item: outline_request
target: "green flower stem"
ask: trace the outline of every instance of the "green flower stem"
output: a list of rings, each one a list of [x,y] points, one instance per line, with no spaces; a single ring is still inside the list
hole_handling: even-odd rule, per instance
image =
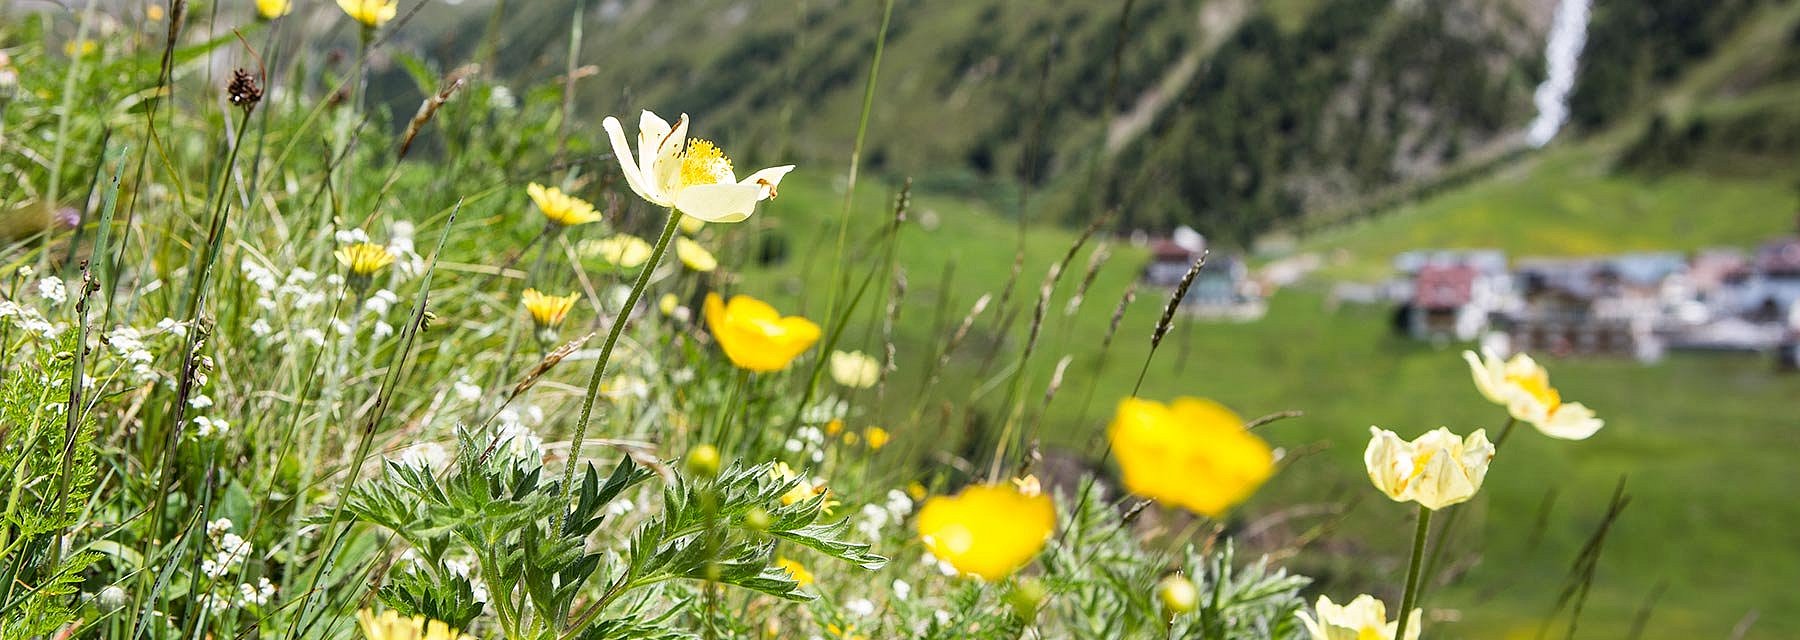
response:
[[[1411,612],[1417,600],[1424,546],[1429,533],[1432,511],[1421,504],[1410,559],[1406,586],[1398,616],[1398,620],[1395,638],[1399,640],[1405,640]]]
[[[559,502],[566,502],[572,484],[593,409],[606,368],[616,344],[632,312],[652,278],[653,273],[660,263],[679,225],[682,214],[672,206],[663,230],[648,261],[641,270],[635,283],[611,327],[595,365],[584,397],[581,411],[570,446],[570,450],[558,497]],[[559,511],[554,519],[553,532],[562,526],[563,511]]]
[[[1460,515],[1466,508],[1462,506],[1451,506],[1439,526],[1436,541],[1424,566],[1423,573],[1425,584],[1421,584],[1419,598],[1422,602],[1432,577],[1438,575],[1438,569],[1454,529],[1459,521]],[[1496,453],[1507,439],[1518,422],[1516,418],[1509,417],[1493,444]]]

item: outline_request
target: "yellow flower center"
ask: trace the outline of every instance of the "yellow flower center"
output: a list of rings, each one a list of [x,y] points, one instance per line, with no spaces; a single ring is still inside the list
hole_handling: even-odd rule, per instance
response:
[[[1560,396],[1556,389],[1550,386],[1547,374],[1541,371],[1530,374],[1508,374],[1506,380],[1525,391],[1540,403],[1545,406],[1548,413],[1554,413],[1561,404]]]
[[[707,185],[734,181],[734,176],[730,160],[717,146],[708,140],[695,138],[688,141],[687,148],[680,158],[680,180],[683,186]]]

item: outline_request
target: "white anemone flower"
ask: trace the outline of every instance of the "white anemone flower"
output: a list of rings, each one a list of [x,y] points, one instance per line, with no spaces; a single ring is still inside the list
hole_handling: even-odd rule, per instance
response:
[[[673,208],[691,217],[710,222],[738,222],[750,217],[757,202],[776,197],[778,183],[794,166],[786,165],[759,170],[741,179],[736,178],[730,159],[709,140],[687,138],[688,118],[684,113],[673,126],[647,109],[640,116],[637,153],[633,154],[618,119],[609,116],[602,122],[628,184],[634,192],[647,201],[660,207]]]

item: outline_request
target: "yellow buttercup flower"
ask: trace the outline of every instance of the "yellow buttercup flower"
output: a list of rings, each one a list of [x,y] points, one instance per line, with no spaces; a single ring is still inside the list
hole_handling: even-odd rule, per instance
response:
[[[680,261],[689,269],[702,273],[714,271],[718,265],[717,261],[713,254],[698,243],[685,237],[679,237],[674,240],[675,251]]]
[[[1133,493],[1215,518],[1245,500],[1273,474],[1275,459],[1268,444],[1247,430],[1243,419],[1227,408],[1211,400],[1182,397],[1169,404],[1135,398],[1122,400],[1107,433],[1125,485]]]
[[[654,248],[644,240],[628,234],[618,234],[607,238],[584,240],[579,247],[580,251],[586,255],[596,256],[609,263],[622,268],[635,268],[647,262],[654,252]]]
[[[1397,502],[1414,501],[1431,510],[1467,501],[1480,489],[1494,452],[1482,428],[1465,438],[1460,438],[1445,428],[1436,429],[1411,442],[1402,441],[1394,432],[1371,426],[1372,438],[1365,452],[1365,463],[1370,477],[1375,486]]]
[[[658,305],[659,312],[665,316],[671,316],[675,314],[680,306],[680,300],[674,293],[665,293],[659,298]]]
[[[1529,423],[1547,436],[1560,439],[1579,440],[1588,438],[1604,426],[1604,421],[1597,418],[1593,411],[1580,403],[1565,403],[1556,389],[1550,385],[1548,372],[1527,355],[1520,353],[1505,361],[1492,351],[1484,349],[1480,356],[1465,350],[1462,357],[1468,362],[1477,390],[1490,401],[1505,407],[1513,418]]]
[[[367,28],[379,28],[396,16],[398,5],[397,0],[337,0],[337,4],[350,18],[362,24]]]
[[[738,367],[755,372],[771,372],[783,370],[796,358],[810,348],[822,335],[819,326],[804,318],[796,316],[783,317],[770,305],[745,295],[734,296],[727,304],[716,294],[707,294],[704,311],[706,322],[714,338],[731,361]]]
[[[1396,640],[1398,620],[1388,622],[1384,603],[1366,594],[1354,598],[1348,605],[1337,605],[1322,595],[1315,606],[1316,619],[1303,611],[1296,613],[1309,633],[1311,640]],[[1417,640],[1421,632],[1421,610],[1415,608],[1408,616],[1408,627],[1405,640]]]
[[[362,242],[341,247],[333,253],[341,264],[348,268],[353,276],[368,277],[394,262],[394,257],[384,246],[366,242]]]
[[[580,297],[579,293],[573,293],[567,296],[546,295],[533,288],[528,288],[521,294],[521,300],[535,323],[541,328],[554,328],[561,324]]]
[[[777,557],[774,564],[787,573],[792,580],[802,588],[811,586],[815,581],[814,575],[802,564],[790,559]]]
[[[291,0],[255,0],[255,4],[259,17],[266,20],[270,20],[284,16],[290,13],[292,9],[292,4]]]
[[[833,437],[837,436],[845,430],[845,423],[840,419],[833,419],[828,421],[824,428],[826,435]]]
[[[428,619],[423,616],[402,617],[397,611],[389,610],[384,612],[379,616],[375,616],[368,608],[358,612],[358,621],[366,640],[474,640],[471,636],[464,635],[444,622]]]
[[[909,482],[905,488],[907,495],[916,501],[924,499],[928,495],[928,491],[924,485],[917,481]]]
[[[852,388],[869,388],[878,382],[881,374],[881,364],[874,358],[859,351],[844,352],[835,350],[829,357],[829,368],[832,378],[841,385]]]
[[[975,575],[989,581],[998,581],[1012,574],[1038,554],[1055,529],[1055,507],[1050,497],[1043,495],[1027,495],[1007,483],[992,485],[972,485],[955,496],[929,498],[918,513],[917,527],[922,541],[933,556],[948,563],[959,572]]]
[[[162,4],[152,3],[145,8],[145,18],[152,22],[161,22],[166,16],[166,10]]]
[[[560,227],[566,227],[595,222],[602,218],[593,205],[585,200],[566,194],[556,187],[546,187],[534,182],[527,185],[527,194],[544,216],[552,223]]]
[[[885,446],[891,439],[891,434],[882,427],[872,426],[864,430],[863,438],[871,450],[879,450]]]
[[[750,217],[757,202],[775,197],[779,181],[794,167],[790,165],[762,169],[740,180],[736,179],[730,159],[711,141],[687,138],[688,118],[684,113],[673,126],[646,109],[640,116],[636,156],[632,151],[619,121],[610,115],[602,121],[629,187],[642,198],[657,206],[675,209],[691,217],[708,222],[738,222]]]

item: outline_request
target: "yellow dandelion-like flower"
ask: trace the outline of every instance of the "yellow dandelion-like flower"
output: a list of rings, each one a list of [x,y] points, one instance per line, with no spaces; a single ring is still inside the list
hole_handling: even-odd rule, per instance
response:
[[[924,499],[928,495],[928,491],[924,485],[916,480],[908,483],[905,489],[907,495],[915,501]]]
[[[647,262],[654,252],[654,248],[648,243],[638,237],[626,234],[619,234],[603,239],[584,240],[579,247],[584,255],[596,256],[609,263],[621,268],[635,268]]]
[[[358,612],[358,620],[364,636],[368,640],[474,640],[471,636],[465,635],[441,621],[429,619],[423,616],[402,617],[397,611],[389,610],[376,617],[368,608]]]
[[[366,242],[361,242],[339,248],[334,255],[341,264],[349,269],[353,276],[366,277],[370,276],[394,262],[395,258],[384,246]]]
[[[775,561],[775,566],[786,572],[793,581],[803,588],[813,585],[815,581],[814,575],[803,565],[797,561],[791,559],[778,557]]]
[[[555,328],[562,323],[580,297],[580,293],[572,293],[567,296],[546,295],[532,288],[528,288],[521,295],[522,302],[535,323],[541,328]]]
[[[785,462],[777,462],[770,471],[770,479],[780,482],[795,482],[794,486],[779,498],[784,507],[811,499],[818,495],[830,493],[828,489],[823,483],[816,482],[812,479],[801,475],[793,469]],[[823,509],[828,515],[838,503],[828,498],[824,503]]]
[[[675,250],[679,259],[688,269],[702,273],[714,271],[719,264],[713,254],[697,242],[685,237],[679,237],[674,240]]]
[[[837,436],[845,430],[845,423],[840,419],[835,418],[828,421],[824,428],[826,435],[833,437]]]
[[[954,496],[941,496],[928,499],[918,513],[918,530],[922,541],[933,555],[963,573],[975,575],[991,582],[1004,579],[1029,562],[1038,554],[1051,536],[1055,527],[1055,507],[1050,497],[1043,495],[1026,495],[1008,483],[992,485],[973,485]]]
[[[368,28],[379,28],[397,16],[398,0],[337,0],[338,6],[352,19]]]
[[[794,359],[809,349],[822,336],[819,326],[801,316],[784,317],[770,305],[745,295],[736,295],[727,304],[716,294],[708,294],[705,303],[705,320],[714,338],[731,361],[738,367],[755,372],[772,372],[786,369]]]
[[[602,217],[591,203],[584,200],[567,194],[555,187],[546,187],[534,182],[527,185],[527,193],[540,211],[551,223],[561,227],[567,227],[599,221]]]
[[[871,426],[864,430],[863,437],[870,450],[881,450],[891,439],[891,434],[884,428],[877,426]]]
[[[1216,518],[1249,497],[1274,472],[1274,455],[1267,443],[1245,429],[1245,422],[1235,413],[1213,401],[1195,398],[1179,398],[1168,404],[1134,398],[1123,399],[1107,432],[1127,488],[1132,492],[1174,506]]]
[[[292,0],[255,0],[255,4],[259,17],[266,20],[272,20],[286,15],[290,13],[292,9]]]

